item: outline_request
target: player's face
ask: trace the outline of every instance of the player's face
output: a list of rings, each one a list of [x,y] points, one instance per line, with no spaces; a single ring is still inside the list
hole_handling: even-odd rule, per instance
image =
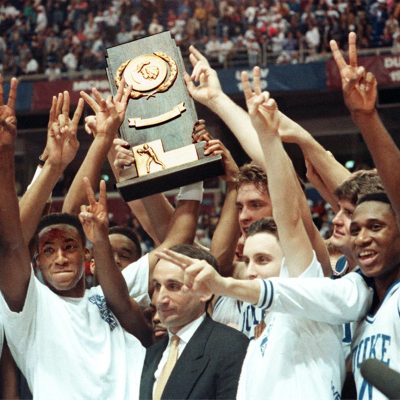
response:
[[[389,205],[381,202],[373,201],[369,201],[361,204],[355,209],[350,229],[352,240],[353,255],[361,269],[366,276],[376,278],[382,280],[392,280],[398,278],[399,274],[400,256],[400,233],[397,225],[395,216]]]
[[[83,265],[85,258],[85,249],[78,231],[75,227],[65,224],[56,224],[44,228],[39,234],[38,252],[36,257],[36,261],[45,281],[52,290],[61,295],[72,297],[81,296],[83,285]]]
[[[245,242],[244,247],[242,260],[244,261],[247,267],[246,272],[248,279],[254,279],[258,278],[262,279],[279,276],[281,263],[283,255],[280,245],[275,236],[269,233],[262,232],[248,237]]]
[[[156,266],[153,275],[153,280],[154,290],[152,300],[156,307],[161,322],[171,333],[176,333],[183,327],[200,316],[205,310],[205,301],[200,294],[184,286],[184,272],[181,268],[170,262],[163,260],[159,260]]]
[[[135,261],[139,258],[139,252],[134,242],[124,235],[117,233],[112,233],[109,237],[110,242],[113,252],[115,262],[120,269],[122,270],[130,264]]]
[[[239,214],[239,224],[243,235],[246,234],[249,227],[252,223],[263,218],[272,216],[272,208],[271,201],[267,192],[265,191],[261,191],[252,183],[246,183],[241,185],[238,189],[236,204]]]
[[[332,244],[340,250],[344,254],[349,254],[351,250],[350,225],[353,212],[355,207],[349,200],[339,200],[338,204],[339,206],[339,210],[335,216],[333,220],[333,233],[330,239]]]
[[[161,322],[158,312],[156,311],[152,319],[153,336],[156,341],[159,340],[167,334],[167,329]]]

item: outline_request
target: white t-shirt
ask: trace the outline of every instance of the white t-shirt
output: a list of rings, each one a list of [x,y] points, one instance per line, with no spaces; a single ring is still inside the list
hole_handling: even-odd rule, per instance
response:
[[[378,311],[373,315],[368,314],[359,324],[355,331],[352,343],[352,366],[359,400],[376,400],[387,399],[384,395],[365,380],[360,373],[360,367],[363,361],[370,358],[374,358],[380,361],[396,371],[400,372],[400,331],[399,327],[400,317],[400,281],[398,280],[387,290],[385,297]]]
[[[213,311],[211,316],[213,320],[229,326],[234,328],[240,330],[240,310],[239,303],[236,299],[224,296],[219,296],[214,305]]]
[[[247,336],[251,340],[255,338],[255,330],[258,324],[265,320],[266,316],[266,305],[259,307],[255,305],[245,302],[237,301],[238,306],[240,313],[239,330]],[[323,277],[323,273],[319,263],[316,262],[315,255],[313,261],[310,265],[301,275],[302,278],[311,277]],[[281,263],[280,273],[279,278],[289,278],[289,272],[287,268],[284,263],[286,259],[283,259]]]
[[[148,293],[149,273],[149,257],[148,252],[136,261],[130,264],[124,269],[122,270],[122,274],[126,282],[128,287],[129,295],[134,298],[139,305],[143,307],[147,307],[151,304],[151,300]]]
[[[10,311],[4,298],[0,295],[0,312],[4,317],[4,326],[10,349],[17,364],[26,378],[35,400],[48,399],[68,400],[99,399],[138,399],[141,371],[146,350],[137,339],[122,328],[114,315],[107,307],[103,293],[99,286],[86,290],[82,298],[69,298],[58,296],[46,286],[39,282],[32,272],[24,306],[21,312]],[[127,267],[124,271],[130,293],[139,296],[144,295],[144,276],[148,276],[148,267],[146,273],[142,267],[148,258],[145,256],[136,263]]]
[[[344,357],[341,348],[341,341],[342,333],[341,326],[317,322],[287,314],[267,310],[265,320],[266,326],[260,337],[251,341],[243,364],[238,390],[238,399],[305,399],[309,400],[332,399],[339,399],[345,375]],[[318,277],[322,278],[323,274],[320,264],[314,255],[313,261],[300,278]],[[269,302],[265,302],[267,297],[266,286],[270,280],[264,280],[260,296],[260,301],[268,309]],[[288,277],[288,269],[281,267],[281,277]]]
[[[365,316],[372,303],[373,292],[359,273],[351,272],[340,279],[334,280],[327,278],[297,278],[260,280],[261,291],[258,306],[268,308],[276,317],[282,318],[280,313],[291,314],[293,322],[292,329],[298,329],[300,324],[301,330],[292,331],[287,335],[290,325],[286,325],[283,331],[275,327],[277,324],[275,318],[270,329],[266,328],[262,336],[250,344],[243,369],[238,394],[240,398],[278,398],[293,398],[306,399],[335,398],[340,389],[336,372],[332,370],[329,382],[335,385],[327,389],[328,383],[319,377],[318,383],[315,379],[316,374],[325,376],[332,363],[332,356],[343,354],[340,347],[341,328],[333,325],[360,320]],[[292,354],[298,358],[290,358],[286,348],[289,336],[296,340],[300,337],[299,352],[291,345]],[[305,393],[301,391],[308,390],[316,384],[315,393],[325,391],[326,395]],[[291,374],[295,369],[303,378],[297,380]],[[317,358],[311,358],[315,352],[307,348],[312,346],[314,350],[319,347]],[[280,346],[273,346],[273,340],[278,337]],[[278,384],[282,389],[277,395],[274,390]],[[267,356],[271,353],[271,363],[266,362]],[[249,357],[256,357],[253,367]],[[289,359],[300,364],[284,363]],[[278,361],[280,357],[282,362],[278,369]],[[312,321],[322,322],[326,324],[313,323]],[[257,375],[262,371],[262,379]],[[337,370],[339,364],[335,361]],[[269,375],[264,371],[271,371]],[[264,357],[265,364],[261,361]],[[300,318],[307,320],[302,322]]]

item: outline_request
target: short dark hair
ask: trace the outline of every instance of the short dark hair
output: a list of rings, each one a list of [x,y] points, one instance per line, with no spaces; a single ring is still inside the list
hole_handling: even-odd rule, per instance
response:
[[[219,267],[218,263],[215,257],[211,253],[206,250],[195,245],[189,244],[179,244],[171,247],[170,250],[174,251],[192,258],[206,261],[218,271]]]
[[[340,200],[346,200],[350,201],[353,205],[357,204],[359,198],[367,194],[372,193],[380,192],[384,191],[383,184],[375,168],[371,170],[360,170],[353,173],[340,185],[336,189],[334,192],[335,196]]]
[[[75,215],[67,213],[54,213],[43,216],[40,221],[37,228],[34,239],[34,243],[37,248],[38,242],[38,238],[41,231],[45,228],[49,226],[61,224],[69,225],[77,229],[83,245],[85,248],[86,242],[86,236],[83,229],[82,225],[78,217]]]
[[[247,237],[249,237],[259,233],[269,233],[273,235],[279,240],[278,232],[276,223],[272,217],[266,217],[268,218],[263,218],[252,223],[249,227],[247,233]]]
[[[139,238],[132,228],[125,226],[118,225],[110,228],[109,229],[109,235],[114,234],[120,234],[126,237],[133,242],[137,250],[139,258],[142,256],[142,250]]]
[[[239,171],[236,176],[235,180],[237,189],[244,184],[252,183],[256,186],[258,190],[262,191],[266,191],[268,194],[268,182],[267,175],[263,169],[259,166],[253,162],[247,163],[240,167]]]
[[[391,207],[391,203],[386,193],[384,192],[376,192],[374,193],[370,193],[363,196],[359,198],[357,202],[357,206],[365,202],[372,201],[383,202],[381,203],[389,204]]]
[[[180,254],[182,254],[195,259],[204,260],[209,264],[215,269],[219,272],[219,266],[217,261],[215,257],[208,251],[195,245],[189,244],[179,244],[171,247],[170,249]],[[213,298],[215,294],[212,294],[211,298],[205,302],[205,310],[207,311],[208,306],[210,305]]]

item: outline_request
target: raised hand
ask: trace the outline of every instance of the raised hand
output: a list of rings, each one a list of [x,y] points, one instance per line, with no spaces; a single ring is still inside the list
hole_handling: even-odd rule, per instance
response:
[[[132,86],[125,86],[125,82],[123,79],[119,87],[117,93],[114,97],[109,96],[106,100],[104,99],[96,88],[92,88],[92,97],[83,91],[79,92],[82,97],[92,109],[95,113],[95,119],[91,118],[89,122],[87,120],[85,128],[88,130],[95,136],[101,136],[110,138],[110,143],[111,143],[124,119]]]
[[[61,163],[63,169],[74,159],[79,148],[79,142],[77,138],[78,125],[84,108],[84,103],[82,99],[79,99],[77,107],[71,120],[69,116],[70,110],[70,98],[68,90],[61,93],[59,93],[57,97],[53,96],[52,103],[49,116],[47,141],[45,149],[41,156],[42,159],[54,163]]]
[[[190,76],[185,72],[184,78],[190,95],[197,101],[207,106],[211,106],[213,101],[220,95],[223,94],[222,90],[216,71],[210,67],[208,60],[193,46],[189,46],[189,58],[194,70]]]
[[[259,135],[276,135],[278,131],[280,119],[278,109],[275,100],[270,97],[268,92],[261,92],[260,74],[260,70],[258,66],[253,69],[253,88],[251,87],[248,74],[244,71],[241,76],[242,85],[250,118],[253,125]]]
[[[239,169],[229,150],[225,146],[219,139],[212,139],[207,142],[205,148],[204,155],[218,155],[218,154],[222,155],[222,159],[224,164],[225,175],[222,178],[227,182],[234,182]]]
[[[6,147],[13,146],[15,142],[16,132],[16,128],[17,122],[15,112],[16,95],[17,95],[18,80],[16,78],[12,78],[10,84],[9,96],[8,99],[7,104],[4,104],[3,99],[3,77],[4,76],[0,75],[0,147]]]
[[[89,205],[82,205],[80,215],[79,213],[79,218],[82,224],[86,237],[93,243],[107,239],[108,235],[108,213],[107,208],[106,185],[104,180],[101,180],[100,185],[99,199],[97,202],[96,199],[95,194],[90,184],[89,178],[84,177],[84,183]]]
[[[184,290],[195,290],[198,294],[209,295],[212,293],[218,293],[224,278],[222,278],[214,268],[204,260],[194,259],[187,256],[168,249],[162,249],[164,250],[154,252],[158,258],[160,258],[170,262],[176,265],[184,270]]]
[[[366,72],[364,67],[358,65],[356,42],[356,33],[350,32],[348,40],[349,63],[347,64],[335,40],[330,40],[330,45],[334,59],[338,67],[341,77],[344,100],[346,105],[351,112],[359,112],[368,114],[374,112],[377,95],[377,83],[374,75],[370,72]]]

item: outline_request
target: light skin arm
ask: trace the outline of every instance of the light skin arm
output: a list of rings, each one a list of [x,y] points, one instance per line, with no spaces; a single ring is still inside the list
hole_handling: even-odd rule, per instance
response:
[[[185,80],[189,91],[192,97],[212,110],[225,122],[239,141],[245,151],[254,161],[260,165],[263,163],[263,154],[258,139],[258,135],[251,123],[250,117],[248,113],[232,101],[222,90],[216,73],[210,66],[206,58],[197,50],[192,45],[190,48],[190,60],[193,66],[193,71],[191,76],[185,74]],[[327,253],[320,238],[316,234],[316,228],[306,221],[309,219],[309,210],[302,207],[303,213],[302,217],[313,246],[317,252],[317,256],[323,265],[327,274],[330,268]],[[286,131],[297,131],[297,129],[305,130],[282,113],[278,111],[281,122],[279,129],[280,134]],[[258,67],[255,71],[254,79],[260,81],[260,71]],[[194,82],[199,82],[196,86]],[[324,155],[325,150],[322,148]],[[330,168],[334,167],[330,164]]]
[[[255,68],[253,72],[254,80],[254,85],[252,90],[246,71],[242,73],[242,84],[251,121],[258,135],[264,157],[262,165],[268,176],[268,187],[273,209],[273,214],[278,230],[280,244],[285,258],[285,263],[291,276],[298,276],[303,273],[310,263],[313,256],[313,250],[302,220],[299,197],[298,183],[294,173],[292,165],[284,150],[278,131],[280,118],[275,101],[269,97],[269,93],[261,91],[259,76]]]
[[[209,139],[206,143],[205,155],[221,155],[224,165],[225,174],[222,178],[226,183],[226,190],[224,203],[221,212],[212,240],[210,252],[214,255],[217,260],[220,267],[220,273],[224,276],[231,276],[233,272],[236,244],[240,236],[240,229],[238,221],[238,213],[236,205],[237,190],[236,189],[235,177],[239,170],[237,165],[229,151],[220,140],[211,138],[208,133]]]
[[[377,83],[375,78],[372,73],[365,71],[364,67],[358,66],[356,42],[356,33],[349,33],[349,63],[346,63],[335,41],[330,42],[331,49],[336,63],[340,72],[342,83],[343,94],[345,103],[351,114],[353,120],[359,129],[369,150],[397,216],[398,221],[400,216],[400,194],[399,190],[400,180],[400,174],[396,173],[396,167],[400,162],[400,152],[392,138],[384,126],[375,107],[377,96]]]
[[[188,290],[192,289],[198,292],[208,295],[211,293],[217,296],[225,296],[230,297],[253,304],[258,304],[260,293],[260,285],[259,280],[240,280],[229,277],[223,277],[209,264],[204,260],[193,259],[185,255],[180,254],[168,249],[163,249],[156,252],[158,257],[167,261],[171,262],[185,270],[184,283]]]
[[[333,196],[334,190],[349,177],[350,173],[347,169],[334,158],[332,154],[326,151],[313,137],[309,132],[285,115],[281,113],[281,123],[279,133],[283,142],[297,144],[301,149],[305,159],[307,159],[309,163],[311,163],[313,168],[320,178],[324,188],[321,190],[326,190]],[[332,205],[336,205],[337,201],[336,198],[334,202]]]
[[[107,100],[103,99],[101,95],[96,88],[92,88],[92,96],[82,91],[80,94],[85,101],[92,109],[95,113],[96,117],[96,123],[95,136],[91,146],[69,189],[63,204],[63,212],[67,212],[73,214],[78,214],[80,206],[85,202],[83,182],[83,177],[88,177],[92,186],[94,186],[98,183],[102,166],[112,145],[113,141],[124,118],[130,91],[130,87],[125,88],[124,82],[122,82],[115,97],[108,96]]]
[[[0,289],[8,305],[12,311],[20,311],[25,301],[31,271],[29,252],[23,236],[20,222],[18,202],[15,189],[15,184],[14,180],[15,176],[14,155],[15,149],[16,127],[15,105],[17,92],[18,81],[13,77],[11,81],[9,96],[7,104],[3,104],[3,79],[1,76],[0,84],[0,188]]]
[[[138,304],[130,298],[126,283],[119,269],[115,263],[112,250],[108,236],[108,214],[107,209],[106,186],[103,180],[100,183],[100,192],[98,202],[96,199],[88,178],[85,177],[83,181],[89,205],[82,205],[79,216],[87,238],[93,243],[93,253],[96,265],[96,276],[105,296],[108,305],[124,329],[128,332],[136,336],[145,345],[150,345],[151,333],[140,308]]]
[[[127,204],[143,228],[153,240],[157,246],[165,239],[172,216],[174,212],[174,208],[163,193],[158,193],[141,199],[130,201]],[[113,172],[118,180],[119,172],[123,167],[132,165],[134,162],[134,158],[128,142],[120,138],[114,139],[113,151],[109,153],[109,162],[114,165]]]
[[[319,193],[323,199],[331,205],[332,209],[335,213],[339,211],[339,208],[337,202],[338,200],[330,190],[325,184],[315,169],[313,163],[309,162],[307,158],[305,158],[306,172],[306,176],[308,180]]]
[[[197,226],[198,215],[200,203],[199,201],[189,200],[180,200],[175,210],[168,229],[168,232],[165,239],[158,248],[169,248],[175,245],[185,243],[192,244],[194,240]],[[155,249],[149,253],[149,282],[152,282],[152,277],[155,266],[158,260]]]
[[[261,286],[267,284],[265,295],[273,300],[274,294],[279,293],[279,301],[271,301],[271,309],[279,312],[288,313],[298,317],[334,324],[360,320],[371,306],[372,300],[372,291],[360,275],[352,273],[342,279],[334,280],[328,278],[288,279],[273,278],[263,282],[259,280],[239,280],[221,277],[213,267],[203,260],[197,260],[166,249],[158,253],[159,257],[171,262],[180,267],[184,270],[184,283],[188,291],[192,289],[205,295],[212,294],[230,297],[253,304],[258,304],[260,300]],[[273,284],[273,290],[267,285],[269,280],[269,285]]]
[[[46,146],[42,156],[45,159],[45,163],[40,174],[24,194],[20,201],[20,209],[21,221],[24,237],[27,244],[33,236],[49,197],[50,197],[54,187],[62,173],[75,156],[79,147],[79,143],[77,139],[77,131],[84,104],[82,99],[80,99],[72,119],[69,118],[70,104],[69,92],[65,92],[53,97],[49,120]]]

